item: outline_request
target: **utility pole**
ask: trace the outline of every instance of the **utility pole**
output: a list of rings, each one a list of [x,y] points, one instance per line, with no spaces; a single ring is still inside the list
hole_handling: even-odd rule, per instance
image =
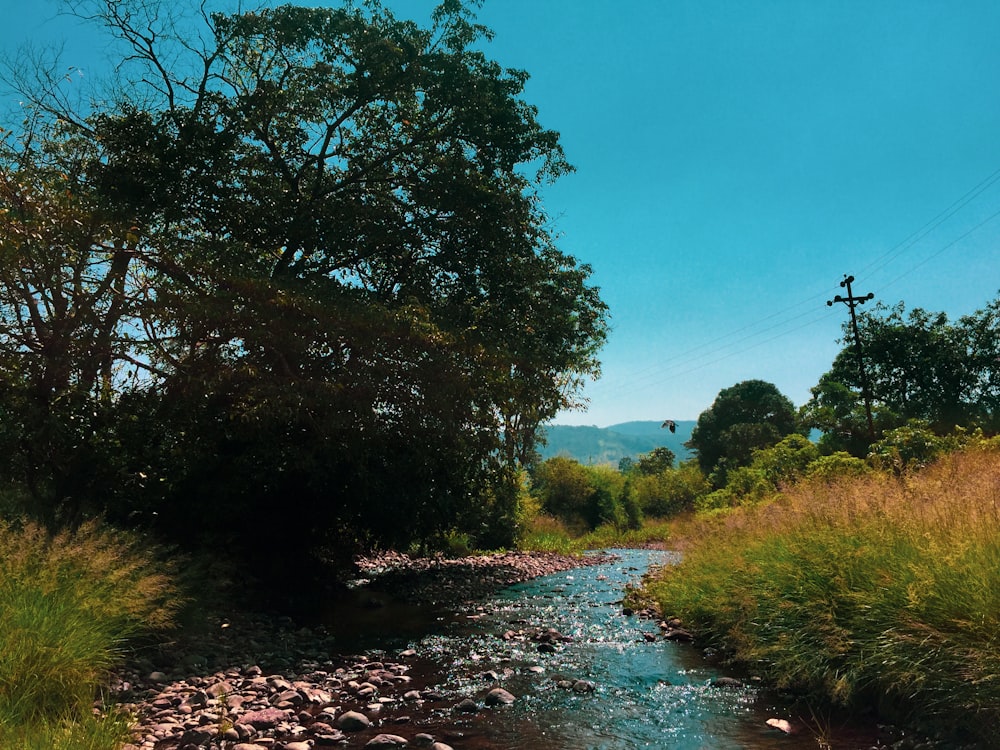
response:
[[[847,298],[837,295],[832,300],[828,300],[826,305],[831,306],[836,302],[843,302],[850,310],[851,324],[855,342],[863,397],[865,408],[870,439],[875,442],[875,434],[871,405],[871,396],[863,356],[862,342],[858,330],[855,307],[874,298],[874,293],[869,293],[864,296],[853,296],[851,287],[854,277],[845,274],[844,280],[839,285],[847,290]]]

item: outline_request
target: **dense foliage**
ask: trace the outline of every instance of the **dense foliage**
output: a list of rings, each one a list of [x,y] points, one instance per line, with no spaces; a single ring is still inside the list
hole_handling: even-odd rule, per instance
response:
[[[883,306],[858,314],[858,328],[873,406],[876,438],[886,431],[898,428],[914,420],[938,434],[947,434],[956,426],[996,433],[1000,426],[1000,298],[952,323],[944,313],[933,313],[917,308],[906,314],[902,303],[890,308]],[[859,361],[854,343],[845,347],[812,392],[812,397],[802,410],[805,422],[825,432],[821,444],[828,450],[845,450],[864,457],[872,441],[864,415]]]
[[[69,520],[102,510],[123,523],[149,525],[177,539],[252,553],[261,543],[345,557],[360,546],[411,544],[459,527],[487,547],[513,542],[519,465],[532,456],[538,425],[573,402],[582,379],[598,372],[596,353],[605,336],[606,309],[588,278],[590,269],[554,246],[538,196],[539,185],[569,170],[555,132],[542,128],[521,94],[526,75],[491,62],[477,47],[488,34],[458,1],[444,2],[427,30],[380,9],[283,7],[200,17],[202,29],[176,27],[165,4],[84,0],[73,6],[102,20],[124,51],[114,96],[70,108],[62,79],[44,70],[20,78],[30,117],[0,142],[0,210],[3,214],[0,283],[0,450],[5,477],[24,489],[37,516]]]
[[[728,472],[749,463],[755,450],[772,446],[787,435],[798,432],[800,428],[794,405],[773,384],[759,380],[747,380],[720,391],[711,407],[700,415],[687,446],[696,451],[698,463],[705,474],[711,476],[714,485],[719,488],[725,484]]]

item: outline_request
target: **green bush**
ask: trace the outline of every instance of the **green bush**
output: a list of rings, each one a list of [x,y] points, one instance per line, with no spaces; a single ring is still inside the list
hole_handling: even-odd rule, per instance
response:
[[[886,432],[880,440],[871,445],[868,460],[877,468],[893,471],[898,474],[924,466],[940,455],[948,451],[957,449],[964,441],[965,432],[956,432],[949,436],[942,436],[935,433],[924,423],[914,420],[903,426]]]
[[[799,434],[790,434],[771,447],[754,452],[751,466],[762,473],[773,488],[792,483],[806,472],[810,464],[819,458],[819,448],[807,438]]]
[[[833,481],[841,478],[861,476],[871,471],[871,466],[862,459],[856,457],[845,451],[838,451],[828,455],[819,457],[806,468],[805,477],[826,481]]]
[[[711,487],[695,461],[686,461],[674,469],[669,469],[655,475],[630,478],[630,492],[645,515],[660,518],[668,517],[694,508],[696,499],[707,494]]]
[[[700,496],[694,501],[694,508],[698,514],[707,514],[716,512],[733,507],[737,504],[738,501],[735,495],[727,489],[723,488]]]
[[[117,736],[122,719],[114,715],[98,721],[90,713],[95,692],[121,654],[125,639],[142,631],[168,626],[179,604],[176,589],[149,551],[142,548],[137,538],[93,524],[52,535],[35,523],[16,524],[0,521],[0,746],[25,746],[8,738],[32,735],[87,738]],[[63,748],[92,746],[62,743],[50,746]]]
[[[585,466],[572,459],[564,457],[554,457],[540,464],[535,470],[533,476],[533,490],[543,513],[559,519],[578,535],[607,523],[623,528],[636,526],[641,520],[638,508],[630,505],[626,490],[626,477],[609,466]]]

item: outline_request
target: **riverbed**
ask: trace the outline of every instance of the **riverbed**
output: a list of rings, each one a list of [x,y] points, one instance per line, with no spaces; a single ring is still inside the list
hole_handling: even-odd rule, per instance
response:
[[[449,707],[467,698],[477,701],[497,686],[514,695],[514,702],[463,714],[451,710],[438,712],[422,720],[426,728],[445,735],[455,747],[531,750],[614,750],[645,747],[699,750],[737,748],[752,750],[818,748],[826,741],[839,748],[867,748],[878,745],[872,729],[833,728],[812,716],[802,717],[777,697],[759,690],[751,675],[734,675],[721,668],[695,644],[663,640],[657,620],[624,614],[621,600],[627,586],[636,585],[649,566],[671,564],[675,553],[646,550],[615,550],[612,561],[542,577],[509,587],[460,612],[420,608],[424,634],[393,642],[390,632],[378,636],[391,647],[412,650],[431,662],[422,669],[439,672],[434,683]],[[407,615],[397,612],[396,621],[403,628]],[[587,688],[575,689],[574,681],[586,683]]]
[[[130,750],[301,750],[322,747],[414,747],[428,742],[456,750],[622,750],[641,747],[674,750],[829,748],[839,750],[866,750],[890,745],[872,724],[856,729],[838,726],[760,688],[753,676],[729,672],[698,643],[667,640],[657,619],[627,613],[621,602],[627,587],[637,585],[650,566],[675,563],[673,553],[647,550],[615,550],[580,561],[539,556],[411,563],[411,570],[388,586],[376,577],[344,598],[330,599],[325,623],[298,624],[287,617],[241,615],[232,620],[211,615],[201,636],[164,645],[120,671],[113,685],[112,702],[140,719]]]

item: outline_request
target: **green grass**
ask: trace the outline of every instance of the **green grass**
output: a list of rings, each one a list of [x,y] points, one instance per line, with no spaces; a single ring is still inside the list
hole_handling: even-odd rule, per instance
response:
[[[803,482],[768,504],[705,520],[690,529],[683,562],[647,585],[646,593],[658,602],[665,615],[676,615],[770,682],[831,704],[857,709],[875,705],[892,718],[928,720],[948,732],[973,734],[1000,723],[1000,452],[984,450],[949,455],[923,471],[899,479],[880,474],[831,482]]]
[[[0,736],[0,747],[22,750],[116,750],[129,740],[132,718],[123,714],[110,714],[99,716],[85,716],[53,721],[43,719],[28,723],[0,719],[3,732]]]
[[[152,555],[133,537],[92,524],[53,536],[37,525],[0,522],[0,747],[44,747],[59,750],[101,750],[119,747],[127,735],[127,718],[116,714],[93,716],[92,708],[97,692],[120,657],[128,637],[168,625],[179,603],[173,584]]]
[[[667,521],[647,520],[640,529],[621,529],[611,524],[605,524],[592,531],[584,532],[571,529],[559,520],[548,516],[538,516],[531,521],[518,547],[524,550],[573,554],[593,549],[638,547],[649,544],[665,542],[670,536],[670,525]]]

